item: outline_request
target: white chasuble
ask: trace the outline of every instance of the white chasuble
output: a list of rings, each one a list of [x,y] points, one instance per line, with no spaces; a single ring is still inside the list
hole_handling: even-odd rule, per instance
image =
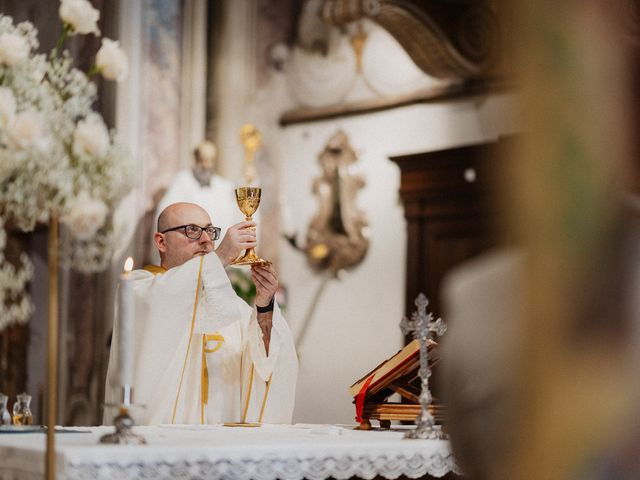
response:
[[[268,357],[254,310],[236,295],[217,255],[212,253],[192,259],[180,266],[165,270],[156,267],[156,271],[138,270],[131,272],[134,299],[133,358],[133,402],[146,408],[133,411],[136,424],[208,424],[230,422],[290,423],[293,411],[298,364],[291,332],[275,303]],[[118,357],[118,315],[116,311],[106,386],[105,403],[115,403],[119,400]],[[105,409],[105,423],[110,423],[116,412]]]

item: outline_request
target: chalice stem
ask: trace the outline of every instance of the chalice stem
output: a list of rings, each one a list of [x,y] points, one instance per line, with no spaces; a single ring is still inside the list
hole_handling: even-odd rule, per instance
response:
[[[255,251],[255,247],[251,247],[253,248],[246,249],[244,254],[242,255],[233,262],[233,264],[242,265],[246,265],[261,264],[267,262],[262,259],[258,257]],[[246,216],[245,219],[247,221],[252,221],[252,216]],[[251,229],[255,230],[255,226]]]

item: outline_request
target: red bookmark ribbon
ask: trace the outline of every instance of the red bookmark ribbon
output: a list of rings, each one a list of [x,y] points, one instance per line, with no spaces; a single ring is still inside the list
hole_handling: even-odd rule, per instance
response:
[[[368,389],[375,375],[374,373],[366,380],[356,397],[356,421],[360,423],[363,421],[362,415],[363,413],[365,396]]]

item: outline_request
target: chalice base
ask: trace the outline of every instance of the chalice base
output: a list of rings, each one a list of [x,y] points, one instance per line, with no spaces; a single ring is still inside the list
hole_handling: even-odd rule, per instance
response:
[[[263,259],[256,255],[254,249],[248,249],[244,255],[231,262],[230,266],[266,266],[271,265],[271,262]]]

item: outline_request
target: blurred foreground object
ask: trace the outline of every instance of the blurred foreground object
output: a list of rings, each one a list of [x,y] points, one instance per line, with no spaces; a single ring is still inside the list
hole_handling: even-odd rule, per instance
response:
[[[624,258],[620,246],[627,226],[620,210],[621,197],[632,181],[632,135],[635,129],[632,114],[634,85],[631,74],[635,55],[625,34],[627,0],[551,1],[517,3],[523,41],[516,48],[516,65],[523,84],[523,115],[528,129],[517,157],[512,196],[514,231],[526,249],[528,257],[522,334],[524,340],[517,359],[517,378],[512,387],[517,403],[514,437],[516,448],[503,478],[584,479],[584,468],[609,451],[629,427],[638,392],[631,355],[633,344],[631,317],[627,314],[623,275],[626,268],[637,269],[637,258]]]
[[[521,117],[525,130],[507,157],[504,185],[511,185],[501,198],[511,217],[506,238],[526,253],[515,263],[507,257],[481,261],[454,275],[448,285],[448,318],[451,325],[443,358],[452,423],[450,427],[454,451],[470,479],[632,479],[638,470],[638,456],[625,454],[638,442],[638,314],[636,295],[640,267],[638,248],[638,209],[623,208],[623,197],[640,185],[637,168],[638,94],[638,44],[628,27],[630,20],[638,24],[637,3],[626,0],[605,1],[521,2],[514,3],[514,62],[521,99]]]
[[[475,480],[496,478],[496,468],[510,453],[509,427],[514,417],[514,400],[508,391],[515,378],[514,360],[522,342],[521,323],[517,321],[522,315],[523,277],[524,255],[520,252],[507,249],[488,253],[457,268],[448,275],[443,290],[444,310],[450,323],[448,333],[442,344],[442,363],[441,378],[444,404],[447,408],[445,421],[453,444],[457,461],[467,477]]]

